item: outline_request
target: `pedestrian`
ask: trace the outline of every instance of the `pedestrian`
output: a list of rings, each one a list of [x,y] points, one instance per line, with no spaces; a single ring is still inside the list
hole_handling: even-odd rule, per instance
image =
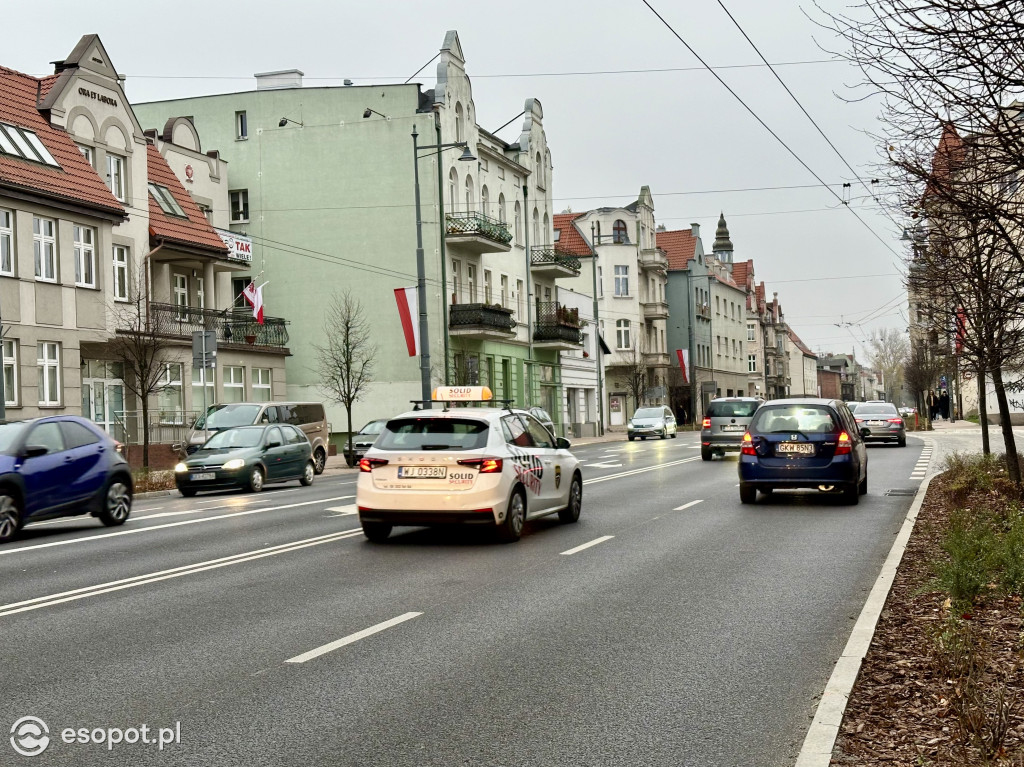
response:
[[[940,395],[939,400],[939,409],[942,420],[949,420],[949,397],[947,392],[943,390]]]
[[[937,416],[937,401],[934,390],[930,390],[927,396],[927,409],[929,420],[935,420]]]

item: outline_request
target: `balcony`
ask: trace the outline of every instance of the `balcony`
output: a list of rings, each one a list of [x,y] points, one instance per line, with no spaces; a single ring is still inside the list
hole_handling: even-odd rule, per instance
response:
[[[506,223],[476,212],[446,213],[446,244],[468,254],[478,255],[491,252],[510,252],[512,236]]]
[[[563,277],[576,277],[580,275],[581,269],[581,260],[577,257],[563,253],[550,246],[533,246],[531,250],[531,271],[536,275],[556,278]]]
[[[491,305],[480,303],[454,304],[449,307],[449,335],[465,338],[485,340],[492,339],[508,340],[516,335],[516,321],[513,315],[513,310],[497,305]]]
[[[695,307],[695,314],[698,318],[702,318],[711,321],[711,312],[710,305],[705,304],[703,305],[699,305]]]
[[[537,306],[536,318],[533,331],[534,346],[540,348],[566,350],[578,350],[582,345],[582,323],[579,317],[578,309],[567,307],[556,302],[539,302]]]
[[[668,267],[668,260],[666,252],[660,248],[651,248],[640,250],[640,263],[641,269],[648,270],[665,271]]]
[[[250,310],[235,312],[228,310],[218,311],[177,306],[172,304],[150,303],[151,320],[158,334],[191,340],[194,331],[216,330],[218,343],[268,348],[287,352],[289,337],[287,326],[288,322],[282,318],[264,317],[264,324],[259,324],[252,316]]]
[[[670,367],[670,358],[667,352],[647,352],[643,353],[643,363],[649,367],[660,368]]]
[[[641,307],[644,318],[650,320],[665,319],[669,319],[669,308],[667,302],[662,300],[658,301],[653,301],[641,302]]]

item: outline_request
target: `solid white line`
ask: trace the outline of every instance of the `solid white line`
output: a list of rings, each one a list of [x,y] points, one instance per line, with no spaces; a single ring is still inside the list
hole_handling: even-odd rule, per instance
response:
[[[0,617],[57,605],[63,603],[197,573],[289,552],[334,541],[358,536],[362,531],[357,529],[284,544],[266,549],[208,561],[97,585],[0,606]]]
[[[130,519],[153,519],[166,517],[190,515],[191,514],[207,512],[219,508],[226,508],[224,507],[214,507],[205,509],[196,509],[168,512],[163,512],[156,514],[149,514],[137,516],[133,513]],[[353,498],[356,496],[346,496],[342,498]]]
[[[695,500],[678,507],[672,510],[678,511],[683,510],[692,507],[704,501],[701,499],[699,500]]]
[[[131,535],[180,526],[207,522],[260,513],[300,507],[350,498],[352,496],[342,496],[284,505],[256,509],[252,509],[234,513],[149,526],[85,537],[64,540],[13,548],[6,548],[0,549],[0,556],[50,547],[68,545],[127,535]]]
[[[284,661],[288,663],[303,663],[344,646],[355,642],[424,614],[420,612],[408,612],[401,615],[317,648]]]
[[[611,539],[615,536],[610,535],[606,535],[566,551],[561,552],[561,555],[571,555]]]

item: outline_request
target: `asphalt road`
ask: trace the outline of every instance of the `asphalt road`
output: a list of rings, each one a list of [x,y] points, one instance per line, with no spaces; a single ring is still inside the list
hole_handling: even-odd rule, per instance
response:
[[[703,463],[693,434],[675,440],[594,444],[577,449],[585,475],[583,514],[576,525],[561,525],[555,517],[529,523],[521,542],[502,546],[481,530],[398,529],[384,546],[365,542],[353,513],[355,473],[320,478],[312,487],[285,486],[254,495],[138,498],[129,524],[109,531],[90,518],[29,525],[21,538],[0,548],[0,732],[0,764],[63,765],[608,765],[772,766],[793,764],[819,696],[912,499],[885,492],[917,489],[922,442],[911,436],[908,448],[872,447],[869,451],[869,494],[854,508],[822,495],[779,493],[750,507],[739,504],[735,457]],[[40,718],[49,730],[49,745],[33,758],[20,757],[8,740],[9,728],[26,715]],[[107,743],[107,727],[155,740],[163,727],[168,744]],[[104,743],[65,743],[68,727],[90,739]]]

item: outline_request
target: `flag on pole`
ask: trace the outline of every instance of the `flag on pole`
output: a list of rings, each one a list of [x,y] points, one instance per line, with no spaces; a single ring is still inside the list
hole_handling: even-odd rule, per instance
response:
[[[408,288],[398,288],[394,290],[400,318],[407,346],[409,357],[415,356],[419,353],[418,302],[417,288],[412,287]]]
[[[253,280],[242,290],[242,296],[253,306],[253,317],[257,320],[260,325],[264,324],[263,300],[262,289],[267,283],[257,287]]]
[[[683,378],[683,384],[689,384],[690,380],[689,369],[689,355],[688,350],[677,349],[676,352]]]

